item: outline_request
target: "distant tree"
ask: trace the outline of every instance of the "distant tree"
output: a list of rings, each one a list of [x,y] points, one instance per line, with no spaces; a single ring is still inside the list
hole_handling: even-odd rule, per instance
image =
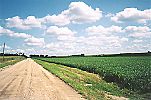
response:
[[[45,57],[48,57],[48,55],[45,55]]]
[[[81,54],[81,56],[86,56],[83,54]]]
[[[44,55],[40,55],[40,57],[44,57]]]

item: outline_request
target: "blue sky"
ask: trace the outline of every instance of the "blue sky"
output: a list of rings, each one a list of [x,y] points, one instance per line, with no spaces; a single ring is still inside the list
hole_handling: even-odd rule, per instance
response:
[[[151,50],[151,0],[89,0],[0,0],[0,48],[2,52],[2,45],[5,41],[6,45],[6,53],[10,53],[23,52],[26,54],[42,54],[57,55],[61,55],[82,54],[80,53],[89,54],[117,53],[124,52],[145,52]]]

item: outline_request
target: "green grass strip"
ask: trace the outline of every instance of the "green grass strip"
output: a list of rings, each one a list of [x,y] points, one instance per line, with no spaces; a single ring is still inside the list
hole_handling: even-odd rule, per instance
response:
[[[137,100],[141,99],[137,94],[137,96],[126,89],[120,89],[117,85],[112,83],[108,83],[100,78],[99,75],[94,74],[74,68],[66,67],[68,66],[59,65],[52,63],[45,62],[40,60],[34,59],[38,64],[42,65],[42,66],[53,74],[55,75],[71,86],[77,91],[81,94],[86,98],[89,100],[108,100],[105,95],[105,94],[109,94],[118,96],[122,96],[132,98],[132,100]]]
[[[12,65],[20,61],[25,59],[24,57],[18,56],[18,57],[12,57],[10,56],[10,59],[9,60],[8,59],[6,60],[6,58],[5,58],[5,61],[0,61],[0,68],[2,68],[9,65]],[[7,57],[8,58],[8,57]]]

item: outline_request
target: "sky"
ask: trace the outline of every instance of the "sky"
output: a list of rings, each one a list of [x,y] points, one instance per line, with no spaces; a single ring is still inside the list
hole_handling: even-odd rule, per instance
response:
[[[33,54],[62,55],[85,54],[89,55],[96,54],[111,54],[116,53],[139,52],[144,52],[151,51],[151,0],[0,0],[0,52],[2,52],[3,43],[6,42],[6,48],[5,53],[12,53],[21,52],[27,55]]]

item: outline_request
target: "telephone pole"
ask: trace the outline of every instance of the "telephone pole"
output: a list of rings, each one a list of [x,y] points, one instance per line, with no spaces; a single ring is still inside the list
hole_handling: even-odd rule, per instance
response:
[[[4,58],[5,54],[4,56],[5,50],[5,43],[4,41],[3,52],[3,60],[4,62]]]

